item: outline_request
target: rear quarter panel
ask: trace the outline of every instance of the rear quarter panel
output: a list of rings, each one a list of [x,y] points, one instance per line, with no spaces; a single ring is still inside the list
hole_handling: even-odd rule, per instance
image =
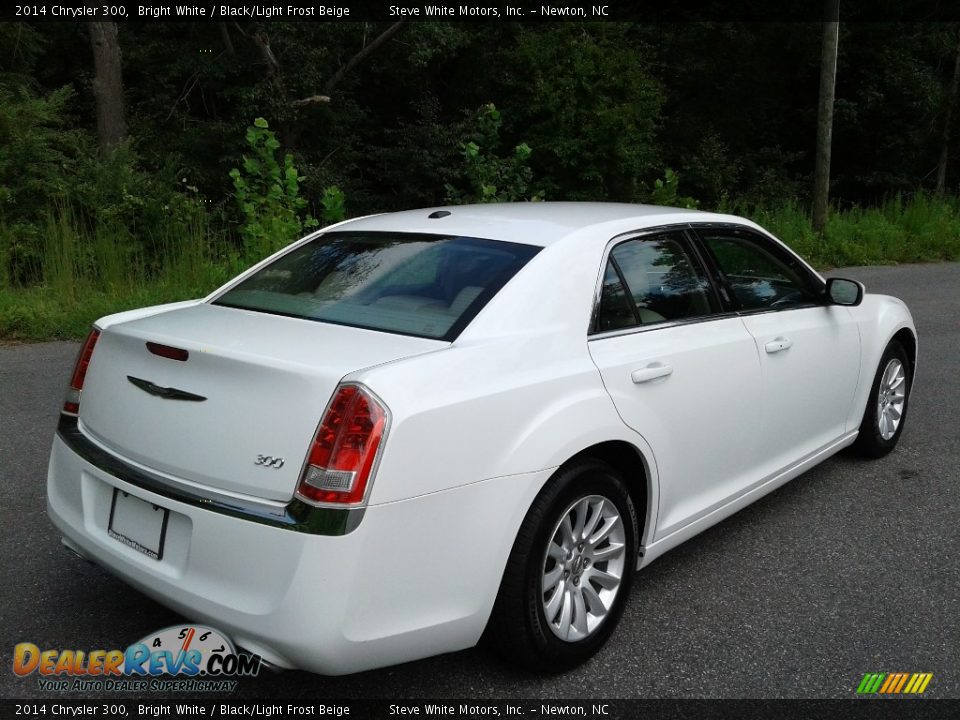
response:
[[[392,502],[498,477],[523,474],[556,467],[580,451],[596,443],[617,439],[632,443],[649,457],[641,438],[623,424],[587,352],[585,337],[578,346],[547,332],[537,336],[503,339],[469,347],[455,347],[363,372],[355,377],[376,392],[391,409],[391,425],[370,498],[371,505]]]
[[[641,438],[623,424],[588,353],[587,337],[601,258],[607,238],[613,235],[604,228],[580,235],[576,234],[545,248],[493,298],[452,346],[438,352],[366,370],[348,377],[367,384],[391,408],[391,426],[370,498],[371,504],[390,502],[493,478],[534,472],[558,466],[578,452],[602,441],[623,440],[636,446],[647,459],[652,457]]]

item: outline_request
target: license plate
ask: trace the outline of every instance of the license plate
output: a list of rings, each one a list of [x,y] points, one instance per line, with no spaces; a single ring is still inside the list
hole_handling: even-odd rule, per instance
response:
[[[162,559],[164,542],[169,510],[152,504],[118,489],[114,488],[108,530],[110,537],[156,560]]]

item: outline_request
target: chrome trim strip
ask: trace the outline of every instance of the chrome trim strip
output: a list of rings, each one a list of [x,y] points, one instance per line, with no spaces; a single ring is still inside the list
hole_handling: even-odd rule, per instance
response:
[[[203,492],[181,485],[174,486],[171,480],[153,475],[132,466],[109,453],[88,439],[80,430],[76,416],[61,415],[56,434],[70,449],[87,462],[113,477],[136,486],[142,489],[197,508],[231,516],[239,519],[312,535],[341,536],[353,531],[363,518],[365,507],[342,508],[314,507],[295,498],[285,505],[243,499],[214,492]]]
[[[644,326],[636,326],[592,334],[587,337],[588,342],[610,338],[676,327],[739,317],[739,312],[728,312],[711,314],[658,323]]]

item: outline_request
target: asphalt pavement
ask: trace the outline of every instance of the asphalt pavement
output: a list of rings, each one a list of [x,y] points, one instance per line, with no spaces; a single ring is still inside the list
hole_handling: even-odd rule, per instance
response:
[[[328,678],[301,672],[267,674],[241,681],[234,697],[283,698],[850,698],[866,672],[932,672],[926,696],[960,698],[960,602],[960,492],[960,263],[846,269],[831,273],[863,280],[869,291],[898,295],[910,305],[919,331],[920,362],[908,420],[897,451],[883,459],[867,463],[844,452],[661,558],[639,574],[621,624],[606,648],[592,662],[564,675],[542,677],[523,672],[477,649],[346,677]],[[0,346],[0,698],[53,697],[38,688],[36,675],[21,679],[11,672],[13,645],[29,641],[43,648],[120,649],[153,631],[183,621],[181,617],[137,592],[106,572],[66,553],[45,513],[44,491],[47,460],[65,384],[78,348],[74,342]]]

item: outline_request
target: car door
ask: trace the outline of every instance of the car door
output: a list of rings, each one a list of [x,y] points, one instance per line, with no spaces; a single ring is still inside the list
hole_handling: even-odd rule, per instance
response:
[[[754,341],[736,313],[722,313],[719,299],[684,229],[655,232],[614,241],[606,258],[588,347],[622,420],[652,446],[660,482],[656,540],[707,514],[744,489],[752,477],[760,428],[760,367]]]
[[[771,238],[743,227],[703,226],[696,229],[706,255],[715,263],[721,290],[755,340],[763,377],[762,441],[766,475],[808,457],[851,430],[844,425],[849,414],[859,374],[860,340],[856,324],[848,308],[826,303],[822,281],[795,256]]]

